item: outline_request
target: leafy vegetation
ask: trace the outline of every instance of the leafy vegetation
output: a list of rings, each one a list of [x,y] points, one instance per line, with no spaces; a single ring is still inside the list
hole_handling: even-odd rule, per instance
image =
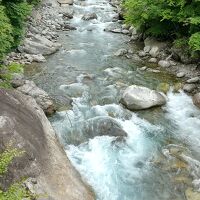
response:
[[[0,0],[0,60],[2,60],[4,55],[12,48],[14,48],[19,44],[24,32],[24,24],[27,18],[27,17],[30,13],[33,5],[34,5],[38,4],[40,0]]]
[[[0,199],[3,200],[21,200],[25,198],[31,200],[31,199],[35,199],[35,196],[30,193],[23,185],[22,182],[17,182],[19,183],[15,183],[11,184],[9,188],[5,191],[0,188]],[[6,150],[0,153],[0,177],[4,175],[8,172],[8,168],[14,158],[21,156],[24,152],[19,150],[15,148],[8,147]]]
[[[148,35],[161,38],[174,40],[178,38],[178,42],[186,38],[187,45],[191,52],[200,52],[200,0],[125,0],[124,4],[125,12],[125,16],[126,22],[135,26],[144,33]]]
[[[7,66],[0,66],[0,79],[4,80],[2,81],[4,82],[0,82],[0,88],[4,88],[8,89],[13,87],[11,85],[10,82],[12,80],[14,72],[15,73],[23,73],[23,65],[16,63],[13,62],[13,63]]]

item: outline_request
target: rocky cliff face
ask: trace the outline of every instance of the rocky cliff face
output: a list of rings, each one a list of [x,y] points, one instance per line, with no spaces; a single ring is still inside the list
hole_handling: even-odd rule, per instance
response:
[[[30,181],[27,185],[31,191],[40,194],[46,194],[49,196],[41,199],[66,200],[90,200],[94,199],[93,192],[82,181],[78,173],[74,170],[63,149],[57,139],[53,129],[41,108],[40,108],[32,97],[23,95],[23,94],[15,90],[0,90],[0,150],[3,150],[8,143],[12,143],[14,147],[17,147],[25,151],[24,155],[20,158],[16,158],[15,160],[9,168],[9,171],[4,178],[0,177],[0,185],[3,187],[7,187],[12,181],[19,180],[23,177],[29,177],[34,178],[34,181]]]

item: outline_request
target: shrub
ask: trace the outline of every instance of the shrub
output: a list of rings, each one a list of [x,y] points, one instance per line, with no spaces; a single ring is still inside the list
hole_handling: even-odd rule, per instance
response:
[[[11,26],[10,21],[5,12],[5,8],[4,6],[0,6],[0,60],[1,60],[6,52],[11,48],[13,41],[12,33],[13,31],[12,24]]]
[[[35,199],[35,195],[33,195],[23,186],[22,182],[17,182],[19,183],[14,183],[10,185],[10,186],[7,190],[3,191],[0,187],[0,199],[3,200],[21,200],[25,198],[30,199],[28,200]],[[6,150],[0,153],[0,176],[2,176],[6,173],[8,172],[8,168],[10,163],[12,162],[14,158],[21,156],[24,152],[15,148],[8,147]]]
[[[30,13],[33,5],[37,5],[40,1],[41,0],[0,0],[0,60],[1,62],[3,58],[6,53],[12,48],[13,48],[17,47],[21,40],[23,36],[24,32],[24,24],[27,18],[27,17]]]
[[[184,0],[125,0],[124,4],[125,12],[125,18],[127,23],[132,24],[142,31],[148,35],[151,35],[156,37],[174,40],[175,39],[179,39],[183,37],[190,38],[188,44],[192,51],[199,51],[200,47],[200,39],[199,35],[200,29],[200,0],[190,0],[192,1]]]

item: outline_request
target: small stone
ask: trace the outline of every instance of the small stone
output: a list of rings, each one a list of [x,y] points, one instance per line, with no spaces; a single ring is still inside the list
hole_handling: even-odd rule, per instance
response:
[[[184,91],[189,93],[193,92],[196,88],[196,85],[194,84],[185,84],[183,87],[183,89]]]
[[[166,60],[160,60],[158,63],[159,66],[165,68],[167,68],[171,66],[170,62]]]
[[[127,30],[122,30],[122,33],[125,34],[129,34],[129,31]]]
[[[180,72],[175,75],[179,78],[183,78],[185,75],[185,73],[184,72]]]
[[[155,58],[150,58],[148,62],[151,63],[157,63],[157,59]]]
[[[154,69],[148,68],[147,71],[155,73],[159,73],[161,71]]]
[[[132,35],[130,39],[130,41],[134,41],[138,40],[139,36],[138,38],[138,35]]]
[[[145,53],[149,53],[151,49],[151,47],[149,46],[145,46],[143,50],[144,50]]]
[[[116,29],[111,30],[111,32],[116,33],[122,33],[122,30],[120,28],[116,28]]]
[[[192,78],[186,81],[188,83],[195,83],[199,82],[200,78],[199,77],[196,77]]]
[[[139,51],[138,55],[141,57],[145,57],[146,55],[147,54],[143,51]]]
[[[139,69],[139,70],[144,71],[148,68],[145,66],[140,68]]]
[[[128,51],[125,49],[120,49],[113,55],[117,56],[121,56],[125,55]]]

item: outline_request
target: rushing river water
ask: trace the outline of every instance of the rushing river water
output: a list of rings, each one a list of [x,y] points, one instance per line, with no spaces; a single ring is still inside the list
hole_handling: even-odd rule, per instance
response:
[[[158,73],[144,72],[137,70],[142,64],[134,59],[113,56],[115,52],[122,47],[136,52],[137,48],[134,44],[128,44],[129,37],[125,35],[105,32],[104,28],[112,25],[119,26],[118,22],[112,22],[112,18],[116,14],[113,7],[105,0],[88,0],[86,1],[76,1],[73,7],[75,14],[70,23],[78,28],[74,31],[60,33],[60,41],[63,45],[61,50],[48,58],[48,62],[42,65],[43,70],[36,73],[34,77],[39,86],[55,96],[65,96],[73,98],[73,105],[58,112],[51,120],[60,138],[61,142],[65,145],[67,154],[73,164],[81,174],[84,180],[90,184],[94,190],[98,200],[183,200],[188,198],[186,191],[191,187],[200,188],[200,178],[200,111],[192,103],[191,98],[182,92],[178,93],[169,92],[166,106],[136,113],[128,111],[119,104],[120,91],[129,85],[134,84],[142,85],[154,89],[162,82],[166,82],[172,85],[177,81],[174,77],[162,72]],[[114,120],[128,136],[124,141],[116,141],[116,138],[108,135],[93,137],[98,132],[108,130],[97,125],[99,119],[108,120]],[[84,21],[81,18],[85,12],[96,12],[98,20]]]

